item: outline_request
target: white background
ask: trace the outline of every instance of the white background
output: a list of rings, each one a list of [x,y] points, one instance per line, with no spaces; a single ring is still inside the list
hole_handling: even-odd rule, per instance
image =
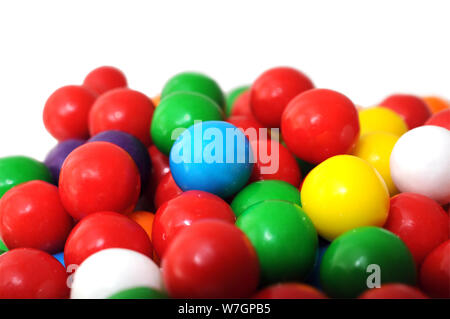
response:
[[[42,110],[47,97],[58,87],[69,84],[79,84],[90,70],[100,65],[115,65],[126,73],[130,86],[151,96],[156,95],[170,76],[180,71],[197,70],[209,74],[219,82],[224,90],[253,81],[265,69],[280,65],[294,66],[309,75],[317,86],[330,88],[344,93],[357,104],[367,106],[375,104],[387,95],[396,92],[420,94],[435,94],[450,98],[450,0],[398,1],[394,0],[268,1],[167,1],[94,1],[41,1],[0,0],[0,156],[23,154],[42,160],[55,142],[45,129],[42,122]]]

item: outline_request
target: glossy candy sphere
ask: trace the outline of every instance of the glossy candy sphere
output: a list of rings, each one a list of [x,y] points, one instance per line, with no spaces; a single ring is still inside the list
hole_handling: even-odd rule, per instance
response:
[[[144,145],[149,146],[151,142],[149,131],[154,109],[153,103],[147,96],[140,92],[125,88],[118,88],[101,95],[95,102],[89,114],[89,131],[92,136],[104,131],[111,130],[119,130],[131,134],[140,140]]]
[[[82,84],[94,91],[99,95],[116,88],[123,88],[127,87],[127,81],[125,76],[122,71],[114,67],[110,66],[103,66],[95,69],[90,72],[85,78]]]
[[[74,275],[71,292],[71,299],[102,299],[107,298],[126,289],[138,287],[146,287],[161,291],[163,286],[162,277],[159,267],[147,256],[132,250],[120,248],[111,248],[97,252],[90,256],[79,266]]]
[[[349,152],[354,144],[356,143],[359,135],[359,124],[357,112],[353,103],[345,96],[337,92],[326,89],[314,89],[299,95],[290,102],[283,113],[281,124],[281,128],[282,136],[289,150],[293,152],[296,156],[308,162],[315,163],[319,163],[332,156]]]
[[[311,286],[304,284],[291,282],[293,283],[280,283],[269,286],[263,289],[254,295],[252,299],[325,299],[328,297],[315,288]]]
[[[178,186],[175,182],[170,172],[164,176],[161,181],[158,185],[156,189],[154,200],[154,204],[156,209],[160,207],[166,202],[174,198],[183,193],[183,192]]]
[[[42,163],[34,159],[24,156],[10,156],[6,157],[0,158],[0,198],[11,188],[22,183],[33,180],[42,180],[50,183],[53,181],[49,169]]]
[[[255,119],[257,121],[252,111],[250,103],[250,90],[246,90],[248,91],[243,92],[236,100],[233,105],[233,107],[231,111],[231,116],[245,116],[249,118]]]
[[[424,100],[420,98],[413,95],[403,94],[393,94],[382,101],[379,105],[390,109],[394,111],[400,115],[405,121],[409,129],[415,128],[424,124],[429,117],[431,116],[431,112]]]
[[[160,182],[164,176],[170,172],[169,159],[166,155],[160,152],[155,145],[151,145],[148,149],[152,164],[152,180],[156,182],[157,185]]]
[[[225,100],[223,92],[215,80],[205,75],[199,73],[193,72],[184,72],[176,75],[169,79],[165,85],[162,91],[161,96],[161,101],[167,97],[171,94],[177,92],[192,92],[201,94],[206,96],[211,99],[221,107],[221,108],[225,106]]]
[[[373,288],[366,291],[357,298],[361,299],[429,299],[426,295],[418,289],[414,287],[403,284],[392,283],[383,285],[379,288]]]
[[[85,87],[74,85],[68,85],[60,88],[53,93],[46,102],[43,113],[43,119],[45,127],[50,134],[55,138],[60,141],[68,139],[85,139],[89,137],[88,120],[89,113],[97,97],[96,93]]]
[[[150,240],[152,240],[152,229],[155,215],[152,213],[144,211],[136,211],[127,216],[138,224],[144,229]]]
[[[360,129],[360,137],[367,133],[380,132],[390,133],[395,135],[400,136],[407,132],[408,128],[406,123],[401,116],[394,111],[388,108],[378,106],[360,110],[358,113],[359,117]]]
[[[132,211],[138,199],[140,191],[140,179],[138,170],[134,162],[128,153],[121,148],[113,144],[106,142],[92,142],[81,146],[68,155],[61,169],[59,184],[59,191],[62,203],[69,214],[76,219],[80,219],[89,214],[100,211],[115,211],[121,213],[127,213]]]
[[[449,130],[450,130],[450,109],[445,109],[431,116],[425,123],[425,125],[431,125],[443,127]]]
[[[7,247],[4,243],[0,235],[0,251],[1,251],[5,252],[9,250]]]
[[[50,255],[42,251],[31,248],[18,248],[5,253],[0,256],[0,299],[63,299],[69,297],[69,289],[66,283],[67,277],[65,268],[54,258]]]
[[[203,220],[194,224],[179,233],[168,249],[162,263],[162,270],[167,291],[172,298],[237,298],[250,297],[255,291],[258,285],[259,273],[258,259],[254,249],[244,234],[232,224],[217,220]]]
[[[60,252],[55,254],[52,256],[56,259],[65,267],[64,258],[64,252]]]
[[[295,69],[288,67],[276,67],[266,71],[258,77],[252,85],[250,91],[250,104],[255,118],[261,123],[267,127],[280,127],[280,123],[283,112],[291,100],[302,92],[312,89],[314,86],[311,80],[301,72]]]
[[[449,163],[450,153],[450,131],[444,128],[436,126],[423,126],[412,130],[403,135],[397,142],[392,151],[390,159],[390,168],[392,178],[397,188],[402,192],[408,192],[419,193],[439,202],[441,204],[447,204],[450,200],[450,167]]]
[[[399,236],[408,247],[414,258],[417,266],[419,266],[427,255],[440,244],[449,238],[449,231],[450,221],[449,217],[438,203],[427,197],[419,194],[409,193],[402,193],[391,198],[388,219],[384,227],[388,230]]]
[[[76,148],[84,144],[86,140],[76,139],[70,139],[61,142],[56,145],[47,155],[44,161],[44,163],[49,169],[51,173],[53,180],[57,185],[59,181],[59,176],[62,165],[67,156]]]
[[[237,127],[242,130],[242,131],[250,141],[259,138],[261,134],[263,138],[269,138],[268,130],[264,127],[252,117],[241,115],[235,115],[228,117],[227,122]],[[268,132],[266,133],[261,133],[262,129]]]
[[[72,227],[73,222],[71,217],[65,210],[60,200],[57,187],[44,181],[31,181],[19,185],[9,190],[0,200],[0,233],[7,246],[11,249],[24,247],[40,249],[51,254],[61,251],[63,249],[65,241]]]
[[[152,245],[150,239],[143,228],[126,216],[113,212],[96,212],[82,219],[74,228],[67,239],[64,250],[64,259],[66,265],[79,265],[88,257],[98,251],[110,248],[121,248],[133,250],[141,253],[152,258]]]
[[[251,150],[249,141],[241,131],[230,123],[219,121],[210,121],[192,125],[179,136],[171,151],[170,158],[170,168],[175,182],[183,191],[192,190],[200,190],[212,193],[223,198],[230,197],[239,191],[248,181],[253,167]]]
[[[236,224],[247,236],[253,245],[257,253],[259,259],[261,271],[261,280],[264,284],[304,279],[312,269],[314,264],[318,242],[317,234],[311,221],[298,205],[283,201],[275,200],[267,200],[254,205],[250,207],[241,215],[237,219]]]
[[[429,96],[421,98],[425,101],[425,102],[429,108],[432,113],[434,114],[446,109],[450,108],[450,102],[442,98],[435,96]]]
[[[287,182],[276,180],[265,180],[256,182],[250,184],[240,191],[234,198],[231,204],[234,214],[238,217],[244,213],[251,206],[267,200],[281,200],[302,206],[301,205],[300,200],[300,193],[298,189]]]
[[[371,267],[375,265],[374,269],[379,269],[379,278],[381,284],[388,283],[402,283],[411,285],[415,285],[416,279],[416,274],[414,261],[412,256],[408,249],[401,239],[392,233],[384,229],[376,227],[370,226],[351,230],[342,235],[332,242],[326,251],[323,257],[320,272],[321,283],[325,293],[330,297],[345,298],[355,298],[368,288],[368,283],[372,283],[370,276],[378,274]]]
[[[328,159],[317,166],[308,174],[303,183],[301,190],[301,200],[303,209],[313,222],[320,236],[328,240],[332,240],[344,232],[360,226],[383,226],[387,218],[389,207],[389,195],[386,185],[376,170],[367,162],[357,157],[349,155],[340,155]]]
[[[137,166],[139,171],[141,182],[141,188],[144,190],[148,183],[150,178],[151,166],[151,162],[149,154],[147,149],[143,143],[140,140],[133,136],[127,133],[121,131],[113,130],[107,130],[109,131],[104,131],[90,138],[87,142],[93,142],[98,141],[109,142],[114,144],[120,147],[126,151],[132,158]]]
[[[176,139],[183,131],[179,129],[185,129],[193,125],[195,121],[203,121],[222,120],[223,114],[218,104],[206,96],[193,92],[177,92],[163,99],[158,107],[155,111],[151,126],[151,134],[153,142],[160,151],[169,156],[170,150]]]
[[[234,104],[237,99],[241,95],[245,92],[249,90],[250,87],[248,86],[240,86],[235,88],[228,93],[226,97],[226,104],[225,113],[227,117],[231,115],[231,113]]]
[[[352,152],[352,154],[368,162],[376,169],[383,179],[389,191],[390,196],[397,195],[398,191],[392,179],[390,171],[390,156],[393,148],[399,137],[391,133],[382,132],[372,132],[361,136]]]
[[[434,249],[425,259],[420,270],[420,286],[429,296],[437,298],[450,298],[450,240],[447,240]]]
[[[262,180],[281,180],[287,182],[296,187],[300,186],[301,178],[301,172],[296,160],[292,153],[285,147],[274,139],[269,139],[265,138],[260,138],[251,140],[251,144],[254,156],[256,160],[250,179],[251,182]]]
[[[120,291],[107,298],[110,299],[166,299],[169,297],[168,296],[158,290],[152,288],[146,287],[134,287],[136,288],[131,288]]]
[[[180,232],[182,230],[201,220],[208,219],[218,219],[231,224],[235,223],[235,216],[230,206],[223,200],[219,197],[209,193],[200,191],[188,191],[163,204],[157,211],[155,217],[152,234],[153,244],[158,256],[163,259],[167,249]]]

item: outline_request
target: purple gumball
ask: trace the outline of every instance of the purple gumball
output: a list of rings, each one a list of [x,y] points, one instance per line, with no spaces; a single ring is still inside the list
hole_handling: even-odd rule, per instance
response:
[[[49,169],[56,184],[58,185],[60,170],[63,163],[67,156],[76,148],[80,146],[85,143],[85,140],[75,139],[71,139],[60,142],[56,145],[47,155],[44,161],[44,163]]]
[[[107,130],[109,131],[104,131],[90,138],[87,142],[101,141],[105,142],[109,142],[118,146],[122,148],[129,153],[135,162],[138,168],[140,175],[141,179],[141,183],[142,189],[145,189],[149,181],[151,169],[151,163],[150,156],[146,147],[140,140],[129,134],[121,131],[113,130]]]

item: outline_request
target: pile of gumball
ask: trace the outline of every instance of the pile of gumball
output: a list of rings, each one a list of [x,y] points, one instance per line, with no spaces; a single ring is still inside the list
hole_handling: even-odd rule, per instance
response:
[[[208,76],[193,72],[180,73],[167,81],[159,97],[151,99],[142,93],[128,88],[124,74],[114,67],[100,67],[89,73],[82,84],[60,87],[47,99],[43,114],[45,128],[59,141],[42,162],[22,155],[0,158],[0,298],[358,298],[450,298],[450,242],[449,238],[450,164],[450,104],[441,98],[394,94],[372,107],[361,108],[341,93],[327,89],[317,89],[307,76],[294,68],[278,67],[263,72],[251,85],[237,88],[225,96],[217,83]]]

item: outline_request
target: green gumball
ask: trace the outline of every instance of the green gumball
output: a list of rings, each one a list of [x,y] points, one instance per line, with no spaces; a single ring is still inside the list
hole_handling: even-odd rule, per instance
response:
[[[151,288],[147,287],[136,287],[134,288],[127,289],[116,293],[109,297],[108,299],[166,299],[169,297],[168,296],[161,292]]]
[[[209,98],[201,94],[190,92],[176,92],[163,99],[155,110],[152,121],[150,130],[152,139],[156,147],[164,154],[169,155],[172,146],[178,136],[182,133],[182,129],[186,129],[199,120],[204,121],[223,120],[223,112],[215,102]]]
[[[11,156],[0,158],[0,198],[10,189],[15,186],[22,183],[33,180],[42,180],[51,183],[53,182],[49,169],[42,163],[34,159],[24,156]]]
[[[202,94],[210,98],[218,104],[222,109],[225,105],[225,100],[223,92],[215,80],[203,74],[195,72],[184,72],[176,75],[171,78],[165,85],[162,91],[161,96],[161,101],[167,97],[171,94],[175,92],[193,92]]]
[[[227,117],[231,115],[231,113],[234,103],[240,95],[246,91],[251,87],[249,86],[242,86],[235,88],[228,93],[226,97],[226,106],[225,113]]]
[[[315,229],[311,221],[303,211],[300,206],[289,202],[276,200],[267,200],[254,205],[248,208],[242,215],[237,218],[236,224],[246,235],[255,249],[257,253],[260,265],[261,275],[261,281],[263,285],[280,282],[293,281],[299,281],[306,278],[313,268],[316,256],[318,244],[318,237]]]
[[[374,288],[377,284],[392,283],[403,283],[409,285],[416,285],[416,270],[413,258],[407,247],[399,237],[383,228],[370,226],[353,229],[343,234],[334,240],[324,254],[320,268],[320,277],[321,285],[329,297],[344,298],[354,298],[369,288]]]
[[[0,250],[4,252],[5,252],[9,250],[4,243],[0,237]]]
[[[286,182],[278,180],[264,180],[262,181],[254,182],[243,189],[236,195],[231,204],[234,213],[238,217],[248,208],[253,205],[266,200],[281,200],[293,203],[301,206],[300,197],[300,193],[297,188]]]

